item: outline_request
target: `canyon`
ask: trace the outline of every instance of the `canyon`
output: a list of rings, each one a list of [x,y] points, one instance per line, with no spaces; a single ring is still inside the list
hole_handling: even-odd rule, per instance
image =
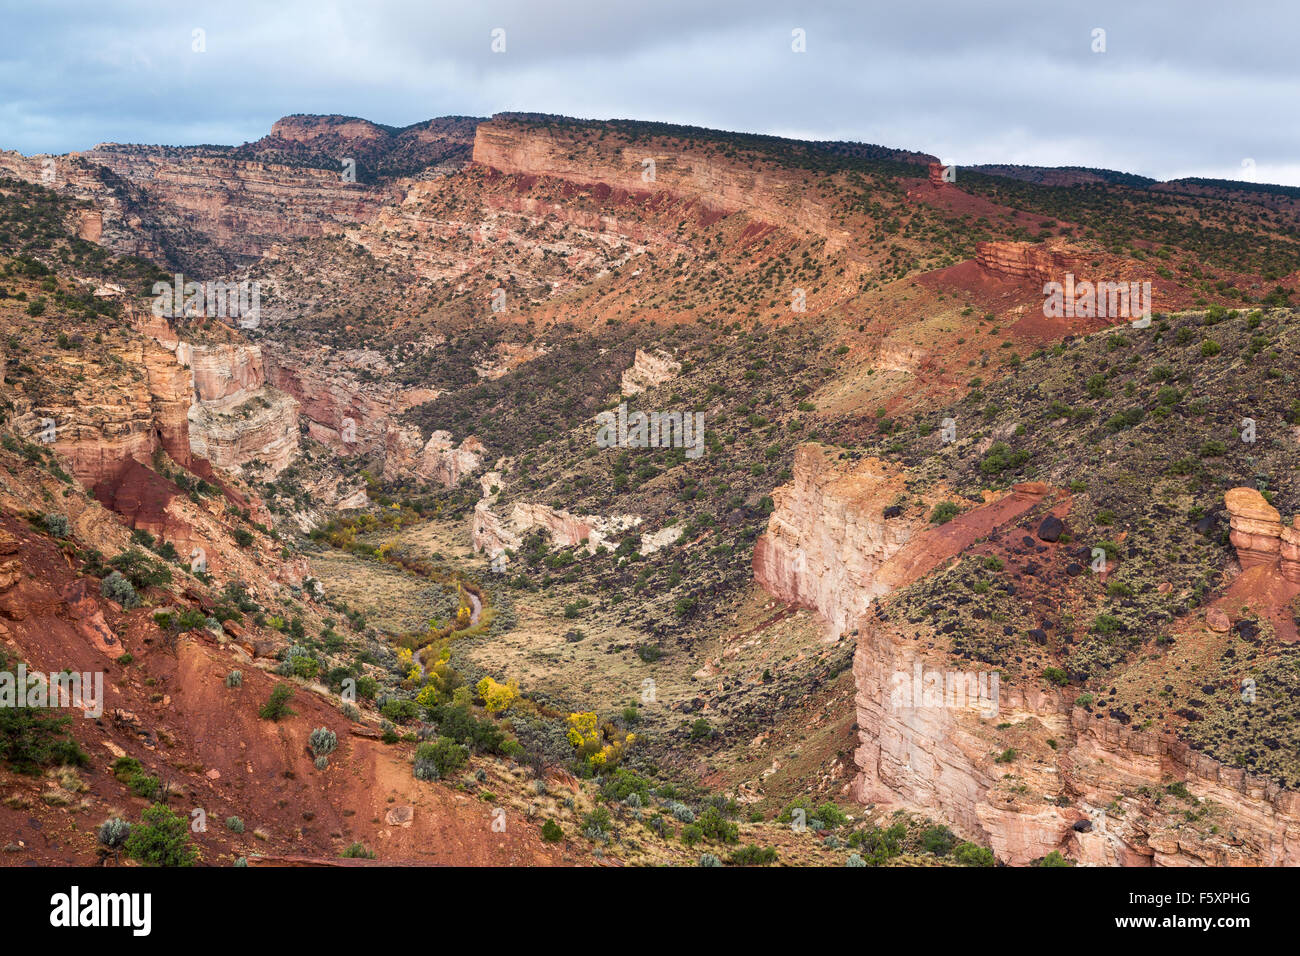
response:
[[[17,229],[2,229],[6,476],[0,484],[0,618],[24,653],[49,662],[65,641],[79,656],[132,654],[149,668],[123,674],[121,705],[176,739],[213,800],[246,800],[275,825],[271,860],[335,861],[341,837],[389,814],[301,753],[314,726],[336,726],[348,752],[414,810],[381,826],[387,859],[416,860],[436,809],[465,843],[459,859],[490,861],[468,793],[486,780],[530,814],[510,859],[550,864],[593,853],[585,814],[606,804],[629,840],[598,842],[617,862],[694,862],[683,813],[643,814],[598,792],[611,778],[572,747],[569,718],[593,714],[604,760],[644,747],[624,768],[721,805],[753,806],[743,841],[780,846],[784,861],[843,863],[868,845],[791,845],[781,815],[797,802],[843,801],[868,842],[903,809],[912,861],[953,862],[921,851],[920,829],[943,826],[1009,865],[1034,865],[1055,854],[1085,866],[1300,864],[1300,802],[1284,756],[1300,576],[1300,522],[1287,429],[1246,450],[1218,437],[1247,394],[1261,422],[1295,422],[1275,383],[1293,375],[1288,342],[1300,270],[1264,268],[1213,230],[1152,231],[1188,212],[1177,195],[1123,236],[1108,231],[1134,197],[1097,175],[1003,171],[1027,190],[1003,191],[996,172],[950,181],[926,153],[631,123],[501,114],[434,119],[397,130],[349,116],[284,116],[262,139],[236,147],[102,146],[58,158],[0,154],[0,194]],[[1043,282],[1139,274],[1150,255],[1170,264],[1155,291],[1167,313],[1146,336],[1124,323],[1043,321]],[[595,447],[593,417],[631,397],[703,415],[707,450]],[[148,306],[152,280],[177,273],[264,285],[260,322],[156,314]],[[483,776],[413,781],[414,744],[452,724],[427,703],[464,708],[516,747],[466,756]],[[320,825],[219,781],[248,772],[223,748],[244,734],[258,771],[292,766]],[[995,702],[901,706],[892,693],[911,673],[997,680]],[[278,676],[296,686],[303,715],[280,733],[224,680],[237,664],[264,700]],[[166,566],[170,584],[137,575],[139,608],[103,582],[143,560]],[[169,755],[100,728],[82,735],[165,768]],[[1105,214],[1083,227],[1063,216],[1078,183]],[[526,697],[506,720],[487,704],[485,677]],[[342,674],[374,681],[375,695],[344,709]],[[535,831],[552,815],[566,827],[564,849],[545,844]],[[1258,678],[1263,706],[1241,707],[1241,680]],[[1264,249],[1275,223],[1261,212],[1248,246]],[[1226,265],[1202,266],[1211,239]],[[1246,228],[1229,207],[1215,226]],[[97,798],[122,789],[99,773]],[[295,674],[298,650],[317,663]]]

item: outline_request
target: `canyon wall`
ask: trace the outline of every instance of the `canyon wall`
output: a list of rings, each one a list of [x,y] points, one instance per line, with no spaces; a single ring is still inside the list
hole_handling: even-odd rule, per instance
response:
[[[74,213],[75,220],[66,224],[81,238],[102,245],[120,255],[135,255],[160,263],[168,260],[161,234],[153,215],[124,184],[116,183],[103,167],[82,158],[82,154],[72,153],[65,156],[40,155],[26,156],[13,151],[0,151],[0,174],[44,187],[79,201],[84,207]]]
[[[167,319],[143,309],[128,307],[128,319],[134,328],[152,338],[161,348],[171,351],[176,368],[185,370],[189,387],[186,410],[189,451],[217,467],[240,474],[244,466],[257,460],[277,475],[299,455],[299,404],[294,398],[267,384],[266,365],[261,345],[237,342],[197,343],[183,340]]]
[[[59,357],[66,367],[50,377],[76,382],[68,392],[36,404],[21,395],[15,396],[14,428],[31,439],[51,446],[67,466],[72,475],[87,488],[117,480],[131,461],[148,462],[156,450],[162,448],[183,468],[194,465],[189,444],[187,415],[192,389],[188,372],[176,364],[172,355],[151,341],[144,340],[113,348],[110,354],[121,362],[110,365],[86,361],[76,356]]]
[[[103,167],[122,181],[138,188],[178,245],[179,258],[195,260],[185,236],[195,234],[224,255],[228,263],[252,262],[277,241],[342,233],[346,227],[372,219],[382,203],[395,197],[389,190],[344,181],[341,172],[233,159],[225,156],[195,155],[193,151],[172,151],[164,148],[105,144],[77,156],[85,161]]]
[[[301,405],[301,413],[308,421],[308,435],[342,454],[372,453],[384,450],[390,419],[399,409],[395,396],[364,390],[346,370],[351,366],[344,352],[339,355],[299,352],[280,348],[265,355],[267,381],[275,388],[293,397]]]
[[[661,191],[696,202],[723,214],[741,211],[772,225],[796,227],[827,239],[827,252],[855,245],[853,236],[834,222],[831,202],[818,196],[809,174],[791,168],[755,162],[729,161],[719,153],[689,152],[665,136],[634,145],[612,135],[608,141],[576,143],[564,130],[498,116],[476,128],[473,162],[510,174],[553,177],[584,184],[601,185],[649,197]]]
[[[906,490],[903,476],[889,464],[873,458],[845,463],[834,450],[811,443],[796,449],[792,481],[773,490],[774,507],[766,532],[756,541],[753,563],[755,580],[772,595],[784,601],[817,610],[828,622],[833,634],[843,633],[853,625],[880,591],[875,574],[883,563],[902,548],[920,526],[917,520],[886,510]]]
[[[1023,483],[937,527],[923,521],[924,510],[893,504],[904,479],[890,466],[872,459],[855,460],[822,446],[804,445],[796,451],[793,481],[774,492],[776,507],[754,555],[755,579],[770,595],[817,611],[837,634],[854,625],[858,636],[853,665],[857,735],[855,797],[858,801],[915,810],[945,822],[964,837],[990,845],[1000,861],[1024,866],[1056,850],[1083,863],[1102,865],[1293,865],[1300,861],[1300,795],[1198,753],[1171,734],[1141,731],[1074,702],[1075,695],[1034,677],[1002,682],[993,670],[949,657],[943,639],[884,609],[878,599],[953,561],[983,537],[1012,525],[1057,492],[1042,483]],[[1248,567],[1259,553],[1268,554],[1279,576],[1282,524],[1256,491],[1240,488],[1227,499],[1238,549]],[[1191,826],[1180,803],[1161,798],[1171,780],[1182,783],[1217,814]],[[899,697],[899,687],[918,687],[937,676],[942,691],[938,699]],[[975,687],[992,687],[992,695],[976,695]]]
[[[1296,865],[1300,860],[1300,795],[1200,754],[1170,735],[1138,730],[1070,702],[1071,695],[1042,683],[998,686],[996,714],[982,713],[977,701],[966,706],[900,706],[894,682],[914,674],[966,674],[944,656],[927,650],[898,624],[868,613],[863,619],[854,664],[859,741],[854,795],[859,801],[914,809],[946,822],[961,835],[990,845],[999,861],[1025,866],[1055,851],[1086,864],[1135,866],[1240,865]],[[1164,796],[1171,781],[1182,783],[1196,797],[1220,808],[1211,821],[1189,826],[1181,804]],[[1017,752],[1012,764],[998,759],[1013,744]]]

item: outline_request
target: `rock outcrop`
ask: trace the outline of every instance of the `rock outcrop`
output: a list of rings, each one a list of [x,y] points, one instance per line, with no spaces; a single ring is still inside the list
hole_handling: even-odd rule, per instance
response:
[[[179,375],[183,369],[191,391],[186,411],[189,451],[218,467],[239,473],[244,466],[256,460],[277,475],[299,455],[298,401],[267,384],[265,363],[261,346],[247,343],[196,344],[183,340],[167,320],[139,309],[131,317],[133,326],[155,340],[163,348],[172,351]],[[173,453],[178,463],[186,464]]]
[[[1043,243],[1001,241],[981,242],[976,244],[976,261],[981,267],[998,276],[1019,279],[1028,279],[1041,283],[1061,281],[1067,272],[1079,277],[1087,268],[1089,260],[1082,255],[1071,251],[1063,240],[1056,239]]]
[[[886,463],[873,458],[847,464],[831,449],[808,443],[796,449],[792,482],[773,490],[774,507],[766,532],[757,540],[753,560],[755,580],[775,598],[819,611],[836,635],[847,630],[881,591],[875,580],[876,571],[909,540],[921,525],[917,517],[884,517],[885,509],[906,490],[902,474]]]
[[[388,190],[345,181],[341,172],[236,159],[228,155],[205,155],[201,150],[103,144],[78,156],[85,162],[104,167],[120,181],[139,189],[149,210],[157,217],[161,230],[179,241],[180,266],[202,273],[257,259],[277,241],[342,233],[346,227],[371,220],[385,200],[392,198]]]
[[[300,413],[307,421],[309,436],[343,455],[382,453],[385,449],[391,420],[408,406],[402,390],[389,386],[368,387],[359,380],[358,373],[367,368],[379,378],[391,371],[379,354],[365,349],[335,350],[323,347],[315,351],[292,350],[280,347],[265,353],[267,382],[273,387],[293,397],[300,405]],[[428,390],[412,390],[423,396]]]
[[[1257,566],[1279,565],[1283,530],[1280,513],[1270,505],[1260,492],[1253,488],[1239,487],[1226,491],[1224,499],[1230,518],[1230,540],[1237,552],[1239,562],[1244,570]]]
[[[278,474],[296,459],[299,453],[298,402],[276,389],[263,387],[212,401],[197,402],[189,408],[190,446],[195,454],[207,459],[215,466],[239,473],[249,464],[258,462],[273,474]]]
[[[643,518],[633,515],[619,515],[608,517],[589,515],[574,515],[566,511],[535,503],[516,502],[506,520],[493,511],[494,497],[489,496],[477,502],[472,519],[472,537],[474,549],[494,557],[519,548],[525,535],[533,531],[541,531],[547,535],[552,546],[562,548],[582,545],[593,555],[601,546],[612,550],[625,537],[643,524]],[[682,529],[671,526],[643,536],[637,550],[642,556],[651,554],[675,542],[681,537]]]
[[[414,477],[419,480],[437,482],[448,488],[455,487],[463,477],[481,468],[486,449],[476,437],[470,436],[456,446],[450,433],[442,430],[434,431],[427,442],[423,442],[419,429],[412,425],[399,426],[390,424],[385,439],[384,479],[391,480]]]
[[[676,377],[681,372],[681,364],[663,352],[647,352],[638,348],[635,353],[633,365],[621,375],[621,391],[623,395],[631,396]]]
[[[1027,865],[1055,850],[1084,863],[1103,865],[1287,865],[1300,861],[1300,795],[1199,754],[1171,734],[1140,731],[1071,703],[1073,697],[1043,680],[1002,681],[992,669],[981,673],[917,637],[914,625],[881,611],[879,598],[911,583],[965,552],[975,541],[1013,523],[1053,492],[1047,485],[1026,482],[936,528],[898,514],[883,516],[903,477],[875,460],[848,461],[820,446],[806,445],[796,452],[794,481],[775,492],[776,509],[754,555],[755,577],[774,596],[818,610],[838,633],[851,624],[859,628],[854,663],[858,771],[852,792],[859,801],[916,810],[946,821],[962,835],[991,845],[999,861]],[[1300,541],[1300,529],[1283,529],[1277,513],[1252,489],[1237,489],[1227,495],[1234,540],[1253,572],[1267,559],[1280,569],[1284,540],[1290,562]],[[1171,778],[1226,809],[1231,828],[1189,827],[1181,812],[1155,799]],[[899,689],[932,685],[941,689],[935,699],[899,695]],[[1018,754],[1011,772],[998,756],[1014,745]],[[1057,522],[1039,521],[1053,533],[1037,536],[1051,548]]]

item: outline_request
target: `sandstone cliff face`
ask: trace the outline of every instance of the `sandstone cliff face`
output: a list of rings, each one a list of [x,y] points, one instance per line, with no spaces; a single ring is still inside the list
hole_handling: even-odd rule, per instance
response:
[[[411,425],[399,426],[390,423],[385,439],[384,479],[396,480],[413,477],[425,481],[435,481],[448,488],[455,487],[463,477],[481,468],[486,449],[476,437],[471,436],[455,447],[450,432],[435,430],[427,442],[422,441],[419,429]]]
[[[267,385],[292,397],[300,407],[301,417],[306,419],[309,436],[343,455],[372,454],[394,457],[391,465],[384,464],[387,477],[396,477],[403,469],[418,470],[420,477],[450,485],[480,466],[485,450],[476,438],[468,438],[457,447],[444,447],[451,436],[422,443],[418,432],[396,421],[398,416],[412,407],[435,399],[442,393],[436,389],[421,387],[402,388],[382,380],[392,370],[377,352],[363,349],[334,350],[324,347],[314,350],[291,348],[279,343],[263,352]],[[380,381],[363,383],[357,373],[367,369]]]
[[[183,341],[166,319],[138,309],[131,317],[132,325],[173,354],[178,374],[183,374],[191,392],[186,410],[189,451],[218,467],[239,473],[245,465],[257,460],[277,475],[297,457],[299,450],[298,404],[293,398],[267,385],[265,364],[261,346],[241,343],[199,344]]]
[[[349,369],[364,359],[350,359],[347,351],[334,355],[331,350],[322,350],[318,353],[307,353],[278,348],[264,355],[268,384],[294,398],[301,405],[301,413],[308,421],[308,432],[312,438],[345,455],[383,451],[390,419],[400,407],[398,396],[385,392],[366,390],[348,373]]]
[[[798,171],[754,164],[729,163],[720,158],[686,155],[666,141],[631,144],[611,138],[612,145],[586,145],[576,153],[571,140],[551,129],[498,116],[476,128],[473,162],[510,174],[549,176],[587,184],[597,184],[648,196],[661,191],[702,204],[723,214],[745,210],[757,219],[775,225],[797,227],[828,239],[828,253],[854,245],[853,235],[834,223],[830,203],[818,197]],[[647,159],[654,162],[653,180],[643,179]]]
[[[892,618],[878,600],[943,565],[995,529],[1008,526],[1053,492],[1045,485],[1027,482],[938,528],[881,514],[902,479],[879,461],[844,462],[820,446],[802,446],[796,454],[794,480],[774,495],[777,507],[754,555],[756,580],[775,597],[818,610],[838,632],[851,623],[859,627],[854,667],[858,735],[854,795],[859,801],[911,808],[943,820],[964,836],[986,842],[1003,862],[1022,866],[1057,850],[1081,862],[1100,865],[1290,865],[1300,857],[1300,796],[1199,754],[1171,735],[1140,731],[1071,703],[1072,697],[1043,681],[995,682],[993,674],[951,659],[932,641],[920,639],[914,624]],[[1229,509],[1247,550],[1279,556],[1258,538],[1279,539],[1282,525],[1251,496],[1229,492]],[[1190,825],[1178,808],[1154,799],[1170,781],[1183,782],[1194,795],[1216,804],[1215,821]],[[937,676],[941,690],[938,699],[900,697],[899,687],[918,687]],[[997,756],[1013,746],[1019,753],[1012,765]]]
[[[113,182],[101,166],[87,161],[78,152],[62,156],[37,155],[28,157],[12,151],[0,151],[0,172],[25,182],[39,185],[87,203],[89,207],[77,213],[75,221],[68,224],[79,237],[104,246],[119,254],[141,256],[155,262],[167,262],[168,257],[160,241],[161,233],[152,214],[141,207],[140,199],[121,184]]]
[[[298,402],[283,393],[268,387],[239,392],[217,400],[196,402],[189,408],[190,446],[195,454],[210,461],[214,466],[238,473],[247,465],[255,461],[265,465],[271,473],[277,474],[290,465],[299,454]]]
[[[1082,862],[1103,865],[1290,865],[1300,856],[1300,796],[1204,756],[1170,735],[1141,732],[1071,703],[1063,692],[1042,682],[998,683],[995,710],[970,696],[917,707],[898,699],[896,681],[921,673],[979,682],[980,674],[926,647],[900,623],[883,619],[874,608],[862,618],[854,666],[860,744],[854,756],[860,772],[853,789],[858,800],[919,809],[949,822],[959,832],[988,843],[1001,861],[1022,866],[1057,850]],[[1154,800],[1172,780],[1184,783],[1193,794],[1223,808],[1213,821],[1189,826],[1180,809]],[[1013,765],[999,762],[998,755],[1013,745],[1019,752]]]
[[[260,388],[267,382],[261,346],[232,344],[220,345],[195,345],[178,340],[175,350],[178,363],[189,367],[193,376],[196,401],[214,402]]]
[[[48,443],[69,466],[69,471],[87,488],[116,479],[130,460],[148,462],[156,449],[162,448],[183,468],[193,465],[186,418],[192,389],[188,373],[177,365],[170,353],[147,341],[112,349],[122,366],[110,368],[69,356],[61,360],[83,378],[60,403],[34,405],[22,396],[15,397],[15,426],[34,441],[42,441],[49,422],[53,422],[54,440]],[[123,375],[119,368],[135,370]]]
[[[976,243],[976,263],[996,275],[1012,278],[1029,279],[1041,283],[1061,281],[1067,272],[1081,278],[1088,261],[1082,255],[1071,252],[1062,240],[1053,240],[1045,244],[1001,241]]]
[[[205,252],[229,265],[255,260],[278,240],[340,234],[346,227],[372,219],[383,202],[391,196],[387,190],[344,181],[341,172],[280,165],[157,148],[106,144],[79,155],[86,162],[104,167],[122,181],[138,188],[173,240],[180,265],[192,268],[206,261],[187,234],[206,240]]]
[[[753,563],[756,582],[772,595],[790,603],[815,609],[827,620],[834,635],[849,630],[877,594],[883,593],[874,578],[879,567],[911,538],[920,525],[918,519],[900,516],[886,519],[882,513],[905,489],[903,476],[884,462],[871,458],[846,466],[838,461],[835,451],[818,445],[802,445],[795,451],[793,482],[773,490],[774,507],[767,530],[756,542]]]

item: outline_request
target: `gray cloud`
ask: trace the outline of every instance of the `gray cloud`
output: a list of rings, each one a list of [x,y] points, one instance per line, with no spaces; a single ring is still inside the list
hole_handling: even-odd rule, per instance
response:
[[[440,115],[522,110],[601,118],[640,118],[822,139],[852,139],[923,150],[960,164],[1000,162],[1111,167],[1167,179],[1181,175],[1243,176],[1243,160],[1254,160],[1254,179],[1300,185],[1300,128],[1292,121],[1300,90],[1292,43],[1300,11],[1284,3],[1234,5],[1194,0],[1153,9],[1124,2],[953,0],[907,3],[657,0],[653,3],[569,2],[333,2],[229,0],[189,4],[132,0],[111,4],[56,1],[9,12],[0,47],[0,146],[29,153],[80,150],[101,141],[235,144],[260,137],[280,115],[297,112],[345,113],[399,126]],[[807,53],[791,52],[791,30],[806,30]],[[491,52],[491,30],[506,30],[506,53]],[[1094,28],[1106,30],[1106,53],[1092,52]],[[195,29],[205,32],[206,52],[192,51]]]

